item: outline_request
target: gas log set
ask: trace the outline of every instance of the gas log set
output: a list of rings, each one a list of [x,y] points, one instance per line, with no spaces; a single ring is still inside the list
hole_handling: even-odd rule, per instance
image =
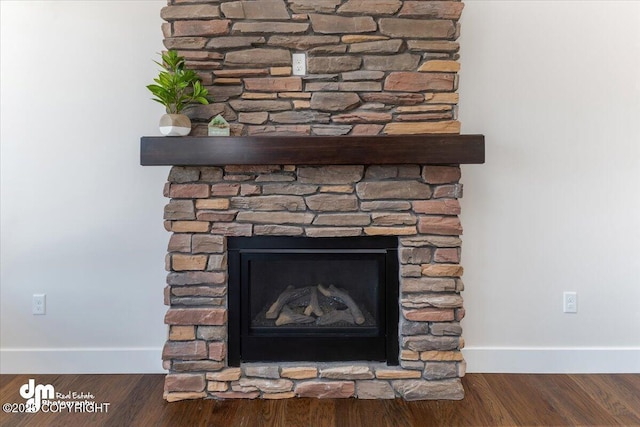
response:
[[[346,291],[333,285],[326,286],[319,284],[319,285],[296,288],[290,285],[279,295],[275,302],[269,306],[268,310],[263,310],[253,322],[266,326],[272,324],[276,326],[293,325],[334,326],[349,325],[366,325],[375,323],[374,319],[365,309],[360,307]]]

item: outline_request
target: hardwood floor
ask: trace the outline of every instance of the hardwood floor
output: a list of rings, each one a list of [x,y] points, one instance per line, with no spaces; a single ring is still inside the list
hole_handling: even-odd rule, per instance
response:
[[[469,374],[463,380],[467,394],[464,401],[429,401],[407,402],[400,400],[374,401],[351,399],[232,400],[228,401],[201,400],[166,403],[162,398],[164,375],[0,375],[0,401],[3,405],[26,402],[19,394],[20,387],[33,377],[37,384],[50,384],[60,393],[91,393],[97,403],[109,403],[108,412],[78,413],[0,413],[0,426],[222,426],[226,427],[259,426],[369,427],[442,426],[640,426],[640,375],[535,375],[513,374]]]

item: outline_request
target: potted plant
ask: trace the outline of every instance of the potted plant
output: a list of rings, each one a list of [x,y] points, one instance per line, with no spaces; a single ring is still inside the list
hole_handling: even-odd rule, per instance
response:
[[[159,127],[162,134],[166,136],[181,136],[188,135],[191,130],[191,120],[181,112],[192,103],[208,104],[207,96],[209,91],[202,86],[200,78],[196,72],[185,67],[185,58],[181,56],[174,50],[169,50],[161,55],[162,63],[155,61],[162,69],[159,74],[154,80],[155,84],[146,86],[154,96],[153,100],[165,106],[167,114],[161,116]]]

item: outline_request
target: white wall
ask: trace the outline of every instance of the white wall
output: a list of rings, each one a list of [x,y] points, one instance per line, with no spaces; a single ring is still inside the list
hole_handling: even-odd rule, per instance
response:
[[[462,167],[466,193],[463,202],[465,284],[465,351],[470,371],[548,372],[553,371],[640,371],[640,190],[640,134],[636,123],[640,114],[640,11],[638,2],[501,2],[468,0],[463,16],[462,59],[460,115],[464,133],[484,133],[487,137],[487,164]],[[12,2],[0,1],[1,26],[0,132],[1,181],[0,372],[160,372],[160,351],[165,338],[162,298],[165,273],[162,266],[168,237],[162,226],[162,189],[168,169],[138,166],[139,136],[155,134],[161,108],[150,101],[145,86],[157,72],[152,60],[162,47],[159,12],[166,1],[78,1]],[[562,290],[579,291],[579,314],[561,314]],[[47,316],[31,316],[31,294],[47,293]]]
[[[466,194],[462,200],[462,220],[465,230],[463,249],[466,318],[463,324],[469,371],[555,372],[560,371],[640,371],[640,116],[640,2],[587,1],[472,1],[467,2],[463,13],[461,45],[460,113],[464,133],[486,134],[486,165],[462,167]],[[562,314],[562,291],[578,291],[578,314]]]
[[[1,11],[1,267],[1,343],[0,368],[2,372],[161,372],[160,350],[165,339],[163,292],[165,279],[164,258],[168,236],[163,227],[162,212],[165,202],[161,192],[169,169],[139,167],[139,137],[157,133],[157,121],[163,109],[151,101],[145,87],[156,73],[155,56],[162,48],[160,10],[166,1],[15,1],[1,1]],[[47,294],[47,315],[31,315],[31,294]]]

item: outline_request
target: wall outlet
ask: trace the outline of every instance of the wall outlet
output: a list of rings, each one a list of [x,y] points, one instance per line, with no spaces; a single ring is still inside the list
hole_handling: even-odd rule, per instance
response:
[[[46,314],[46,294],[33,294],[32,303],[32,314],[35,315],[42,315]]]
[[[568,291],[563,293],[563,309],[564,313],[577,313],[577,292],[568,292]]]
[[[306,53],[293,53],[292,56],[292,71],[293,75],[306,75]]]

